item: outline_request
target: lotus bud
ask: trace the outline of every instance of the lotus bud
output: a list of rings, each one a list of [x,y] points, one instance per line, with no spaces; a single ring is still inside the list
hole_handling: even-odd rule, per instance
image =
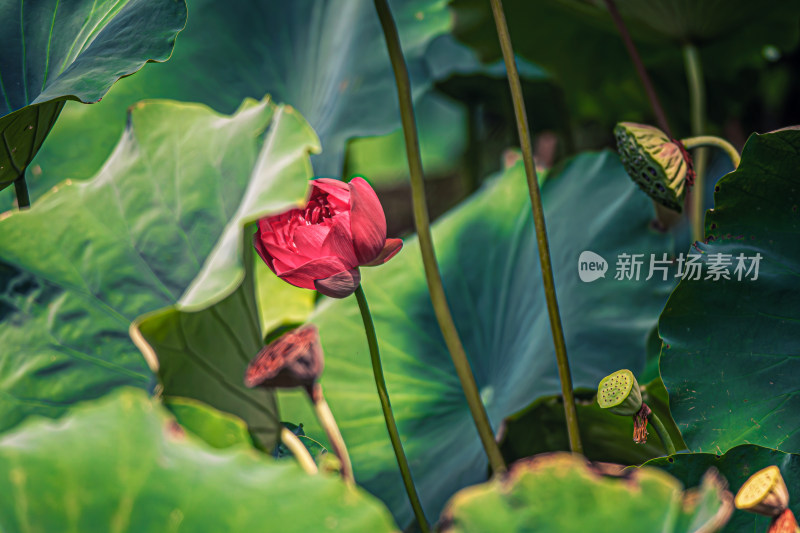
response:
[[[609,409],[612,413],[623,416],[635,416],[642,408],[642,398],[640,388],[632,372],[626,369],[622,369],[602,379],[598,386],[597,400],[600,407],[605,409]]]
[[[695,176],[691,158],[685,148],[679,141],[669,138],[663,131],[651,126],[627,122],[621,122],[615,127],[614,132],[621,161],[627,173],[653,200],[677,212],[682,211],[687,184],[692,186]]]
[[[769,466],[753,474],[742,486],[736,495],[734,503],[738,509],[773,517],[779,515],[788,508],[789,500],[789,493],[778,466]]]

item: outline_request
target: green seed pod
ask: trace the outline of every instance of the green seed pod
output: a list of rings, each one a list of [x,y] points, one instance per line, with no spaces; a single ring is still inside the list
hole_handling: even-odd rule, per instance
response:
[[[630,177],[655,201],[677,212],[682,212],[687,182],[690,186],[695,178],[690,156],[679,142],[669,138],[663,131],[651,126],[623,121],[615,127],[614,132],[621,161]]]
[[[634,376],[630,370],[622,369],[602,379],[598,386],[597,400],[600,407],[605,409],[609,409],[612,413],[623,416],[632,416],[638,413],[642,407],[642,400],[640,388]]]

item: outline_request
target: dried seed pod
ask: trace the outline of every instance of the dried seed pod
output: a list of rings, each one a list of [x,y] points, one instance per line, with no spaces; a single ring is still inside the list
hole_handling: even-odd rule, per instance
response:
[[[323,354],[318,332],[314,325],[309,324],[283,335],[262,349],[251,362],[247,368],[244,380],[246,386],[250,388],[258,386],[287,388],[298,387],[311,387],[319,378],[323,369]]]
[[[600,407],[605,409],[609,409],[612,413],[623,416],[632,416],[637,414],[642,408],[642,400],[640,388],[632,372],[626,369],[622,369],[606,377],[599,383],[598,387],[597,400]]]
[[[739,509],[767,516],[777,516],[789,507],[789,493],[778,466],[769,466],[753,474],[740,488],[735,498],[735,506]]]
[[[651,126],[627,122],[621,122],[615,127],[614,132],[621,161],[630,177],[655,201],[677,212],[682,212],[687,183],[691,185],[695,177],[691,157],[679,141],[669,138],[663,131]]]

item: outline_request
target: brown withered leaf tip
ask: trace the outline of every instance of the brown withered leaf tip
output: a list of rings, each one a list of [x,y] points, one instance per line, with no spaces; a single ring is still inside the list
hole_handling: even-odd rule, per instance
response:
[[[283,335],[262,349],[250,363],[245,373],[244,382],[249,389],[258,386],[283,388],[310,387],[320,376],[323,369],[323,354],[317,328],[312,324],[308,324]]]

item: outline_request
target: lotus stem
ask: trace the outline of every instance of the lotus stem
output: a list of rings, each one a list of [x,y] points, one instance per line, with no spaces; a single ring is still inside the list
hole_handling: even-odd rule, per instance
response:
[[[343,438],[333,415],[324,397],[321,385],[316,383],[306,389],[314,407],[318,420],[325,431],[333,451],[337,456],[341,463],[341,475],[345,482],[354,486],[355,483],[351,461]]]
[[[316,464],[307,449],[296,435],[284,426],[281,431],[281,441],[292,453],[296,460],[306,473],[313,475],[318,473],[318,469]]]
[[[657,94],[650,78],[627,28],[615,4],[614,0],[604,0],[613,21],[622,39],[636,70],[638,76],[643,86],[660,129],[672,137],[666,116]]]
[[[648,420],[655,430],[663,445],[668,455],[673,455],[677,453],[675,446],[666,428],[656,413],[651,411],[648,416]]]
[[[672,138],[671,131],[664,111],[649,75],[642,61],[637,49],[623,20],[619,13],[614,0],[605,0],[607,8],[633,63],[638,76],[644,88],[653,112],[660,129]],[[659,222],[664,230],[669,229],[681,218],[676,212],[654,201],[653,205]]]
[[[25,170],[20,175],[14,182],[15,192],[17,200],[18,208],[20,210],[26,209],[30,207],[30,200],[29,193],[26,181]]]
[[[410,503],[418,523],[423,533],[428,533],[430,529],[419,498],[402,444],[393,413],[384,377],[375,328],[363,288],[360,284],[355,292],[364,325],[370,352],[374,377],[386,425]]]
[[[416,123],[412,101],[410,81],[396,25],[387,0],[373,0],[384,34],[395,77],[409,168],[414,218],[427,283],[432,304],[440,329],[454,365],[491,468],[496,473],[506,472],[507,467],[497,444],[471,368],[448,305],[434,249],[426,200],[424,178]]]
[[[684,61],[689,88],[690,100],[691,128],[693,137],[703,135],[705,128],[705,86],[699,54],[695,46],[687,43],[683,48]],[[704,237],[704,199],[705,193],[704,188],[708,151],[704,148],[697,148],[693,154],[694,168],[696,175],[691,198],[692,204],[690,216],[692,227],[692,239],[700,242]]]
[[[583,448],[581,443],[571,375],[555,287],[551,261],[543,207],[533,157],[532,145],[520,80],[517,70],[510,36],[501,0],[490,0],[506,67],[512,98],[532,208],[545,294],[561,384],[570,448],[574,453],[582,453]]]
[[[704,146],[716,147],[724,151],[731,161],[734,168],[738,168],[741,160],[740,154],[732,144],[725,140],[716,136],[700,135],[702,136],[690,137],[679,141],[689,150]]]

